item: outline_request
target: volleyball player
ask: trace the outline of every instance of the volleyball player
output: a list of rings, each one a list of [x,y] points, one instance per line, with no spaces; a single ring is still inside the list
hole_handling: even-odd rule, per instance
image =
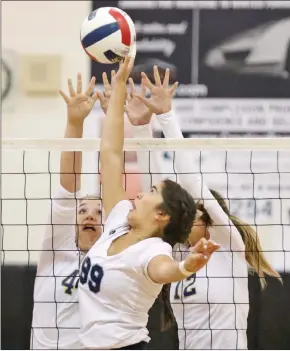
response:
[[[267,275],[279,278],[279,274],[271,267],[265,258],[257,234],[250,226],[231,214],[224,199],[215,191],[208,189],[202,178],[192,174],[193,155],[187,151],[176,151],[174,161],[176,170],[179,175],[179,181],[192,195],[196,199],[200,199],[197,204],[198,214],[193,225],[187,244],[180,253],[180,260],[187,254],[190,246],[194,245],[202,238],[211,238],[221,244],[221,249],[213,257],[206,267],[196,273],[189,276],[182,282],[174,282],[171,286],[171,303],[179,328],[180,349],[247,349],[247,338],[246,331],[249,306],[248,281],[248,267],[259,275],[262,286],[265,286],[265,276]],[[177,120],[172,111],[171,102],[173,90],[168,88],[169,78],[169,69],[166,73],[162,84],[156,65],[154,69],[155,85],[142,72],[142,82],[151,91],[151,97],[146,100],[144,91],[140,96],[133,91],[133,98],[137,99],[144,104],[142,116],[128,117],[134,125],[144,125],[142,133],[144,138],[146,129],[149,137],[148,124],[153,113],[155,113],[166,138],[182,138],[183,136]],[[144,105],[149,109],[145,115]]]
[[[104,232],[99,240],[90,250],[81,264],[79,291],[81,326],[80,339],[86,349],[143,349],[149,339],[146,327],[149,310],[164,284],[183,279],[188,272],[195,272],[207,263],[211,255],[220,246],[211,241],[201,240],[179,265],[172,260],[172,246],[179,242],[186,242],[196,213],[194,199],[175,182],[165,181],[153,187],[150,193],[141,193],[133,203],[128,200],[122,184],[124,128],[124,105],[127,80],[133,65],[133,60],[127,57],[114,78],[114,85],[107,112],[103,125],[100,151],[103,204],[107,217]]]
[[[78,349],[82,346],[78,341],[79,321],[78,292],[79,266],[84,255],[101,235],[101,202],[93,195],[78,200],[81,181],[82,157],[82,152],[62,152],[60,164],[60,184],[57,192],[52,200],[50,212],[48,219],[49,223],[46,227],[43,244],[38,263],[34,291],[34,305],[31,338],[31,349]],[[97,94],[92,95],[95,84],[95,78],[92,79],[86,91],[82,93],[82,78],[79,73],[77,80],[76,92],[70,79],[68,83],[70,97],[60,90],[60,93],[67,105],[67,121],[64,138],[82,138],[84,121],[92,109],[97,99]]]

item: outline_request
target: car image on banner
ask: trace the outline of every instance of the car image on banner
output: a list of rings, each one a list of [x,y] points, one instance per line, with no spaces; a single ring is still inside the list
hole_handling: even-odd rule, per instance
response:
[[[210,50],[206,55],[205,60],[205,64],[210,67],[219,70],[227,70],[242,74],[253,74],[270,75],[280,77],[288,80],[290,71],[290,17],[277,21],[272,21],[269,23],[238,34],[225,41],[218,46]]]

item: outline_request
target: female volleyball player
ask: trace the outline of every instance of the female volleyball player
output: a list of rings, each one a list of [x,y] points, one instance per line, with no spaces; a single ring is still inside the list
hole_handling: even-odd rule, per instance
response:
[[[193,246],[201,238],[211,238],[220,243],[222,247],[213,257],[206,267],[181,282],[174,282],[171,286],[171,303],[179,328],[180,349],[247,349],[247,338],[246,334],[248,311],[248,266],[260,276],[262,285],[265,285],[265,275],[275,276],[279,278],[279,274],[271,267],[264,257],[258,237],[253,229],[236,217],[231,215],[226,203],[220,195],[215,191],[208,189],[201,177],[191,174],[192,170],[193,155],[186,151],[176,151],[174,160],[180,183],[190,192],[195,199],[203,199],[197,202],[198,215],[194,222],[188,241],[188,245],[183,248],[184,252],[180,252],[180,259],[187,254],[189,246]],[[133,88],[133,98],[143,103],[142,110],[142,116],[127,114],[133,125],[145,125],[149,123],[152,113],[156,114],[165,136],[169,138],[183,138],[178,122],[171,109],[172,89],[168,89],[169,75],[168,69],[162,84],[159,76],[157,67],[154,67],[155,86],[143,72],[143,84],[151,91],[151,97],[146,100],[144,89],[142,95],[137,95]],[[147,129],[147,135],[151,136],[147,128],[143,128],[142,137]],[[146,114],[144,106],[148,109]]]
[[[124,127],[124,105],[127,79],[133,65],[132,60],[127,57],[114,78],[114,85],[107,112],[103,125],[100,151],[103,204],[107,217],[103,235],[87,254],[83,261],[80,272],[79,296],[80,304],[81,328],[80,339],[86,349],[115,349],[119,348],[142,349],[149,340],[146,327],[149,310],[164,284],[183,279],[188,272],[195,272],[206,264],[211,255],[220,246],[204,239],[198,242],[193,251],[187,255],[184,261],[177,265],[172,259],[172,246],[187,239],[196,213],[194,199],[175,182],[165,181],[152,188],[151,193],[141,193],[132,204],[127,198],[122,184]]]
[[[77,290],[79,274],[79,267],[83,256],[101,235],[101,212],[100,201],[93,196],[88,196],[77,201],[81,180],[82,152],[62,152],[60,164],[60,184],[57,192],[52,200],[49,221],[44,235],[43,246],[39,259],[34,291],[34,305],[31,340],[31,349],[78,349],[82,346],[78,343],[79,320],[78,295]],[[95,78],[92,79],[86,91],[82,94],[82,77],[78,75],[76,92],[70,79],[68,85],[70,97],[61,91],[59,91],[67,105],[67,122],[65,132],[65,138],[82,138],[84,121],[93,107],[97,99],[97,94],[91,95],[95,85]]]

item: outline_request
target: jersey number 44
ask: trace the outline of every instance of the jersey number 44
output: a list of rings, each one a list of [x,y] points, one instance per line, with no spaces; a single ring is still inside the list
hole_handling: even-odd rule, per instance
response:
[[[89,288],[93,293],[97,293],[100,291],[100,287],[103,276],[104,275],[103,268],[97,264],[92,266],[90,258],[86,257],[83,262],[81,268],[80,273],[79,270],[75,270],[67,277],[62,281],[62,286],[66,287],[65,292],[66,294],[71,295],[73,290],[78,288],[79,281],[82,285],[87,284]]]

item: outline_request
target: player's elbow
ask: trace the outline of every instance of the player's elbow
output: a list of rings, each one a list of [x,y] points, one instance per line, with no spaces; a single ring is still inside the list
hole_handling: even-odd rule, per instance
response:
[[[103,142],[102,140],[100,147],[100,157],[102,161],[102,158],[107,157],[114,151],[111,143],[109,142]]]
[[[176,280],[180,277],[176,277],[176,272],[177,266],[176,262],[172,261],[174,260],[168,256],[161,256],[161,255],[153,258],[149,263],[147,269],[147,273],[150,279],[156,283],[161,284],[166,284],[171,283]]]

